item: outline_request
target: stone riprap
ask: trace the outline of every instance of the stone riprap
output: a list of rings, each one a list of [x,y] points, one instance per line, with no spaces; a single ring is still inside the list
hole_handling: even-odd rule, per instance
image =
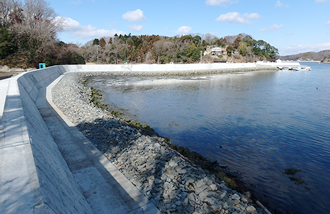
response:
[[[224,182],[219,181],[213,176],[178,153],[170,148],[161,137],[144,135],[141,130],[131,126],[113,116],[109,113],[93,106],[90,102],[90,90],[81,83],[85,77],[81,74],[77,73],[71,73],[65,75],[63,79],[52,89],[52,95],[54,104],[85,134],[124,175],[155,205],[164,213],[262,213],[261,209],[255,205],[249,197],[227,187]],[[84,75],[92,75],[87,73]]]

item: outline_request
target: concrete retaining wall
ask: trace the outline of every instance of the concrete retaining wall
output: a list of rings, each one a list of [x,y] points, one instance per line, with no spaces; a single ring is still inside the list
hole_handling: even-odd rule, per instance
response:
[[[71,72],[110,72],[114,74],[121,74],[126,73],[141,75],[141,74],[146,75],[150,74],[154,75],[171,74],[198,73],[217,72],[224,72],[230,70],[236,71],[239,70],[252,70],[257,68],[256,63],[238,63],[234,64],[131,64],[123,65],[125,64],[119,65],[68,65],[64,67]]]
[[[126,74],[149,75],[147,74],[156,75],[170,74],[201,73],[218,73],[234,71],[233,72],[239,71],[250,70],[275,69],[281,67],[296,67],[300,66],[299,62],[288,62],[284,61],[280,63],[259,62],[255,63],[224,63],[202,64],[147,64],[107,65],[69,65],[63,66],[67,71],[72,72],[110,72],[113,74]]]
[[[36,106],[39,94],[45,92],[45,86],[49,85],[51,82],[66,71],[62,66],[56,66],[23,74],[19,76],[9,79],[9,81],[4,108],[3,115],[0,122],[0,205],[0,213],[91,213],[91,210],[74,179],[56,144],[53,139]]]

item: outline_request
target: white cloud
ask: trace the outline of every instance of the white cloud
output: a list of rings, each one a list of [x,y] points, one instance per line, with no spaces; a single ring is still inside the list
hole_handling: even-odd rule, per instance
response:
[[[259,30],[261,31],[274,31],[283,27],[282,23],[281,25],[274,24],[274,25],[268,28],[265,28]]]
[[[178,34],[185,34],[189,33],[192,29],[191,27],[187,26],[183,26],[179,28],[176,32]]]
[[[131,25],[127,27],[129,28],[128,29],[140,32],[142,30],[143,26],[144,25]]]
[[[284,5],[279,1],[277,1],[275,7],[280,7]]]
[[[115,29],[110,30],[100,29],[97,28],[90,25],[86,26],[82,26],[79,22],[73,19],[66,17],[64,17],[64,25],[63,32],[67,33],[72,34],[80,38],[85,39],[99,38],[103,37],[112,36],[117,33],[118,34],[125,34],[125,32],[115,30]],[[60,18],[62,17],[58,17],[56,18]]]
[[[315,0],[315,2],[320,3],[327,1],[328,0]]]
[[[280,48],[279,49],[280,55],[285,56],[283,55],[288,55],[301,53],[313,51],[314,52],[318,52],[324,50],[330,49],[330,43],[321,43],[319,44],[298,45],[293,45],[288,47]]]
[[[330,25],[330,20],[325,24]]]
[[[219,5],[223,5],[221,6],[225,5],[230,4],[235,2],[232,0],[206,0],[206,5],[216,6]]]
[[[275,7],[279,7],[286,6],[284,7],[289,8],[291,7],[287,4],[283,4],[281,1],[277,1],[275,5]]]
[[[146,19],[147,18],[143,15],[143,11],[139,9],[138,9],[134,11],[129,11],[122,15],[122,18],[128,21],[135,22],[140,22]]]
[[[230,13],[220,15],[216,20],[217,21],[224,22],[237,23],[250,24],[253,22],[250,20],[256,20],[260,18],[260,15],[256,13],[252,13],[250,14],[246,13],[242,15],[237,12],[228,12]]]
[[[260,17],[260,15],[256,13],[246,14],[248,13],[242,15],[246,17],[249,19],[259,19]]]

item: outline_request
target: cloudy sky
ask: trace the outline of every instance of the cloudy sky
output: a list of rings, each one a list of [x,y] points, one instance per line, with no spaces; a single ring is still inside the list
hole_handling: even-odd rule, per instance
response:
[[[279,49],[280,55],[285,55],[303,52],[330,49],[330,0],[256,0],[168,0],[120,0],[46,0],[59,16],[65,19],[66,25],[63,32],[59,34],[59,39],[68,43],[83,44],[95,38],[107,37],[116,34],[150,35],[154,34],[158,35],[171,36],[187,34],[204,34],[209,33],[219,37],[244,33],[251,35],[256,40],[262,39]]]

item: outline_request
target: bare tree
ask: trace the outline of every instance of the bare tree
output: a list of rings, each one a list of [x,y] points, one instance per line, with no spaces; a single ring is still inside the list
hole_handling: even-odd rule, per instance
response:
[[[63,23],[63,19],[56,17],[54,10],[50,7],[48,3],[43,0],[25,0],[24,5],[20,6],[22,14],[22,21],[15,21],[9,28],[16,33],[19,43],[23,41],[28,43],[29,47],[35,49],[38,55],[44,52],[47,46],[52,46],[55,41],[56,33],[62,29]],[[14,11],[18,11],[17,7]]]
[[[208,33],[203,36],[204,37],[203,40],[204,40],[209,44],[211,44],[212,41],[215,36],[211,35],[213,34]]]
[[[16,22],[22,22],[22,6],[19,0],[0,0],[0,27],[7,27]]]

